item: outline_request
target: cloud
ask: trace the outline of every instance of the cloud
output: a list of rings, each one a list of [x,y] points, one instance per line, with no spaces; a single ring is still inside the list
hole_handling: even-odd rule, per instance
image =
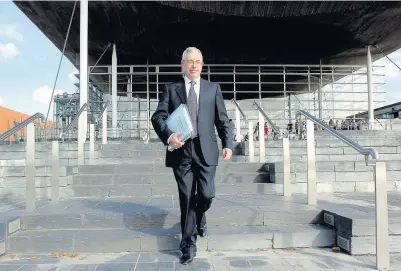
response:
[[[16,47],[13,43],[9,43],[5,44],[4,43],[0,43],[0,59],[11,59],[15,57],[20,53]]]
[[[73,82],[74,83],[78,82],[78,80],[76,76],[74,75],[79,73],[79,72],[75,67],[74,69],[70,74],[69,72],[68,76],[69,80]]]
[[[19,31],[18,33],[17,27],[16,25],[8,24],[0,24],[0,36],[3,36],[14,39],[18,41],[23,41],[23,36]]]
[[[388,55],[389,60],[385,57],[384,57],[374,62],[374,65],[384,66],[377,69],[377,72],[385,75],[386,78],[392,78],[401,75],[401,70],[397,67],[401,67],[401,52],[397,51],[390,54]],[[392,63],[389,59],[390,59],[395,63]],[[396,63],[396,65],[393,64]]]
[[[52,89],[52,88],[47,85],[45,85],[34,90],[33,94],[32,95],[33,100],[39,102],[43,104],[48,105],[51,99]],[[62,94],[67,91],[64,91],[60,89],[55,89],[54,95],[61,94],[62,96]]]

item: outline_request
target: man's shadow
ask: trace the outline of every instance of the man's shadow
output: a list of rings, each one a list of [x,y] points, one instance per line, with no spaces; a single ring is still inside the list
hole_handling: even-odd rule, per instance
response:
[[[134,235],[138,236],[140,244],[140,249],[139,253],[147,252],[158,253],[158,252],[179,258],[181,255],[179,248],[181,239],[180,216],[180,208],[167,208],[165,209],[149,204],[136,203],[134,198],[132,201],[107,200],[100,203],[97,200],[86,202],[93,210],[98,210],[104,212],[110,212],[112,219],[122,219],[117,223],[123,229],[127,229],[132,231]],[[137,253],[139,251],[124,251]]]

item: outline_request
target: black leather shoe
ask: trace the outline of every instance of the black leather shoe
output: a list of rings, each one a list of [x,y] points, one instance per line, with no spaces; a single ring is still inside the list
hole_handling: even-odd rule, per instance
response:
[[[182,254],[183,254],[180,260],[181,264],[186,265],[192,262],[196,255],[197,249],[195,245],[190,245],[182,249]]]
[[[196,252],[188,252],[184,254],[183,254],[180,260],[181,264],[186,265],[192,262],[196,256]]]
[[[207,226],[205,225],[204,227],[200,228],[197,229],[198,235],[201,237],[205,237],[207,234]]]

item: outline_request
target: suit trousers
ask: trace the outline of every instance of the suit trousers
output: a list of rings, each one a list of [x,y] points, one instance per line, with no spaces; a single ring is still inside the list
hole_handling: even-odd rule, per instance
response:
[[[173,169],[178,188],[180,204],[181,218],[181,224],[182,238],[180,248],[182,250],[189,246],[196,245],[197,235],[197,228],[203,228],[206,224],[206,219],[205,212],[210,208],[212,201],[215,196],[215,182],[216,166],[210,166],[206,164],[202,154],[199,137],[187,140],[181,148],[183,148],[183,156],[180,165],[174,168]]]

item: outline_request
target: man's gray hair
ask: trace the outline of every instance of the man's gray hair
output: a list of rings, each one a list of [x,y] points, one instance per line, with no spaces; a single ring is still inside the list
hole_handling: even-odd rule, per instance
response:
[[[203,60],[203,56],[202,53],[198,48],[194,47],[189,47],[183,52],[182,56],[182,60],[186,60],[187,58],[187,54],[191,52],[198,52],[201,56]]]

